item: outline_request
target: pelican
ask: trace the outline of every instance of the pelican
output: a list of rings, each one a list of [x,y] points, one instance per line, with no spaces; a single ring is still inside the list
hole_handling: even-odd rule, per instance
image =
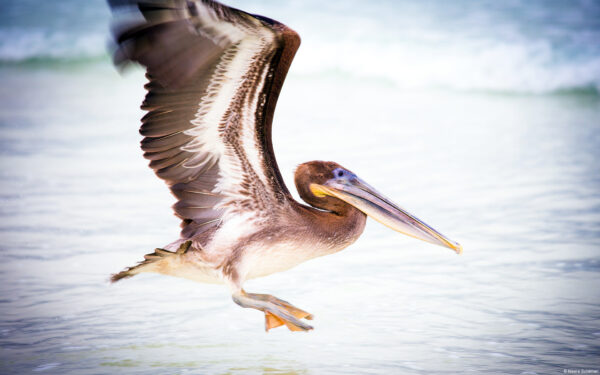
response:
[[[449,248],[460,254],[460,246],[392,202],[348,169],[334,162],[312,161],[299,165],[295,171],[295,186],[305,205],[294,200],[284,183],[273,152],[271,129],[274,111],[281,88],[300,41],[298,34],[283,24],[266,17],[251,14],[208,0],[110,0],[114,16],[114,60],[117,67],[132,62],[146,67],[147,92],[141,108],[147,112],[141,121],[142,149],[156,175],[164,180],[177,200],[173,207],[176,215],[182,220],[180,238],[144,257],[142,262],[111,276],[112,283],[145,272],[150,272],[229,286],[234,302],[242,307],[256,309],[264,313],[266,330],[284,325],[292,331],[307,331],[313,328],[305,321],[314,318],[311,314],[271,295],[246,292],[242,287],[246,280],[284,271],[310,259],[338,252],[356,241],[363,231],[367,215],[392,229],[412,237]]]

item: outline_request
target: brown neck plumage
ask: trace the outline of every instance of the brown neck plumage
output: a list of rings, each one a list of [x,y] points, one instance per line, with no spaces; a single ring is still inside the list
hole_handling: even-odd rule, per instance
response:
[[[330,178],[331,170],[337,168],[337,163],[325,163],[306,163],[299,166],[295,173],[295,183],[300,196],[310,207],[297,203],[295,208],[313,235],[317,235],[322,240],[332,241],[332,245],[344,247],[355,241],[365,229],[366,215],[355,207],[337,198],[330,196],[317,197],[311,191],[309,185],[314,182],[318,183]]]

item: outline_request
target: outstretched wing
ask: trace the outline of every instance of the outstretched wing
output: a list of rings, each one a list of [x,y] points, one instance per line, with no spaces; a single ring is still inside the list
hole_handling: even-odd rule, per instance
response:
[[[188,238],[214,227],[231,214],[252,210],[256,217],[267,217],[275,210],[287,204],[291,198],[277,167],[271,141],[271,126],[277,98],[291,62],[300,42],[298,34],[279,22],[231,8],[210,0],[143,0],[137,1],[111,0],[115,21],[115,63],[119,66],[133,60],[147,68],[147,95],[141,107],[149,112],[143,117],[140,132],[144,137],[141,146],[157,176],[166,181],[178,201],[174,206],[175,213],[183,220],[182,237]]]

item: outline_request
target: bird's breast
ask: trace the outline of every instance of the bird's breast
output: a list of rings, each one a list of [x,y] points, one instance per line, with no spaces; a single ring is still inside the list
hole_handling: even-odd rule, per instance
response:
[[[323,242],[289,241],[274,243],[267,245],[257,245],[246,248],[244,259],[241,262],[241,273],[244,274],[246,279],[250,279],[265,276],[290,269],[308,260],[333,253],[342,249]]]
[[[359,220],[354,228],[329,228],[325,231],[317,230],[313,227],[307,226],[293,228],[289,227],[278,230],[267,231],[259,241],[250,241],[244,250],[240,264],[241,274],[247,276],[244,278],[256,278],[287,270],[301,263],[311,259],[335,253],[345,248],[357,240],[364,228],[364,221]]]

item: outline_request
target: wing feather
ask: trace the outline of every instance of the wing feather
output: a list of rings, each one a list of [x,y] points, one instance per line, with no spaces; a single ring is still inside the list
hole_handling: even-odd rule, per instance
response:
[[[167,183],[178,202],[172,207],[183,222],[182,237],[190,238],[216,226],[230,215],[251,210],[256,218],[270,218],[291,199],[276,164],[271,141],[271,126],[275,105],[287,71],[300,42],[298,35],[283,24],[261,16],[254,16],[209,0],[145,0],[139,1],[115,0],[110,2],[115,15],[115,64],[120,65],[135,61],[147,68],[147,94],[141,108],[149,112],[143,117],[140,132],[144,137],[140,145],[154,172]]]

